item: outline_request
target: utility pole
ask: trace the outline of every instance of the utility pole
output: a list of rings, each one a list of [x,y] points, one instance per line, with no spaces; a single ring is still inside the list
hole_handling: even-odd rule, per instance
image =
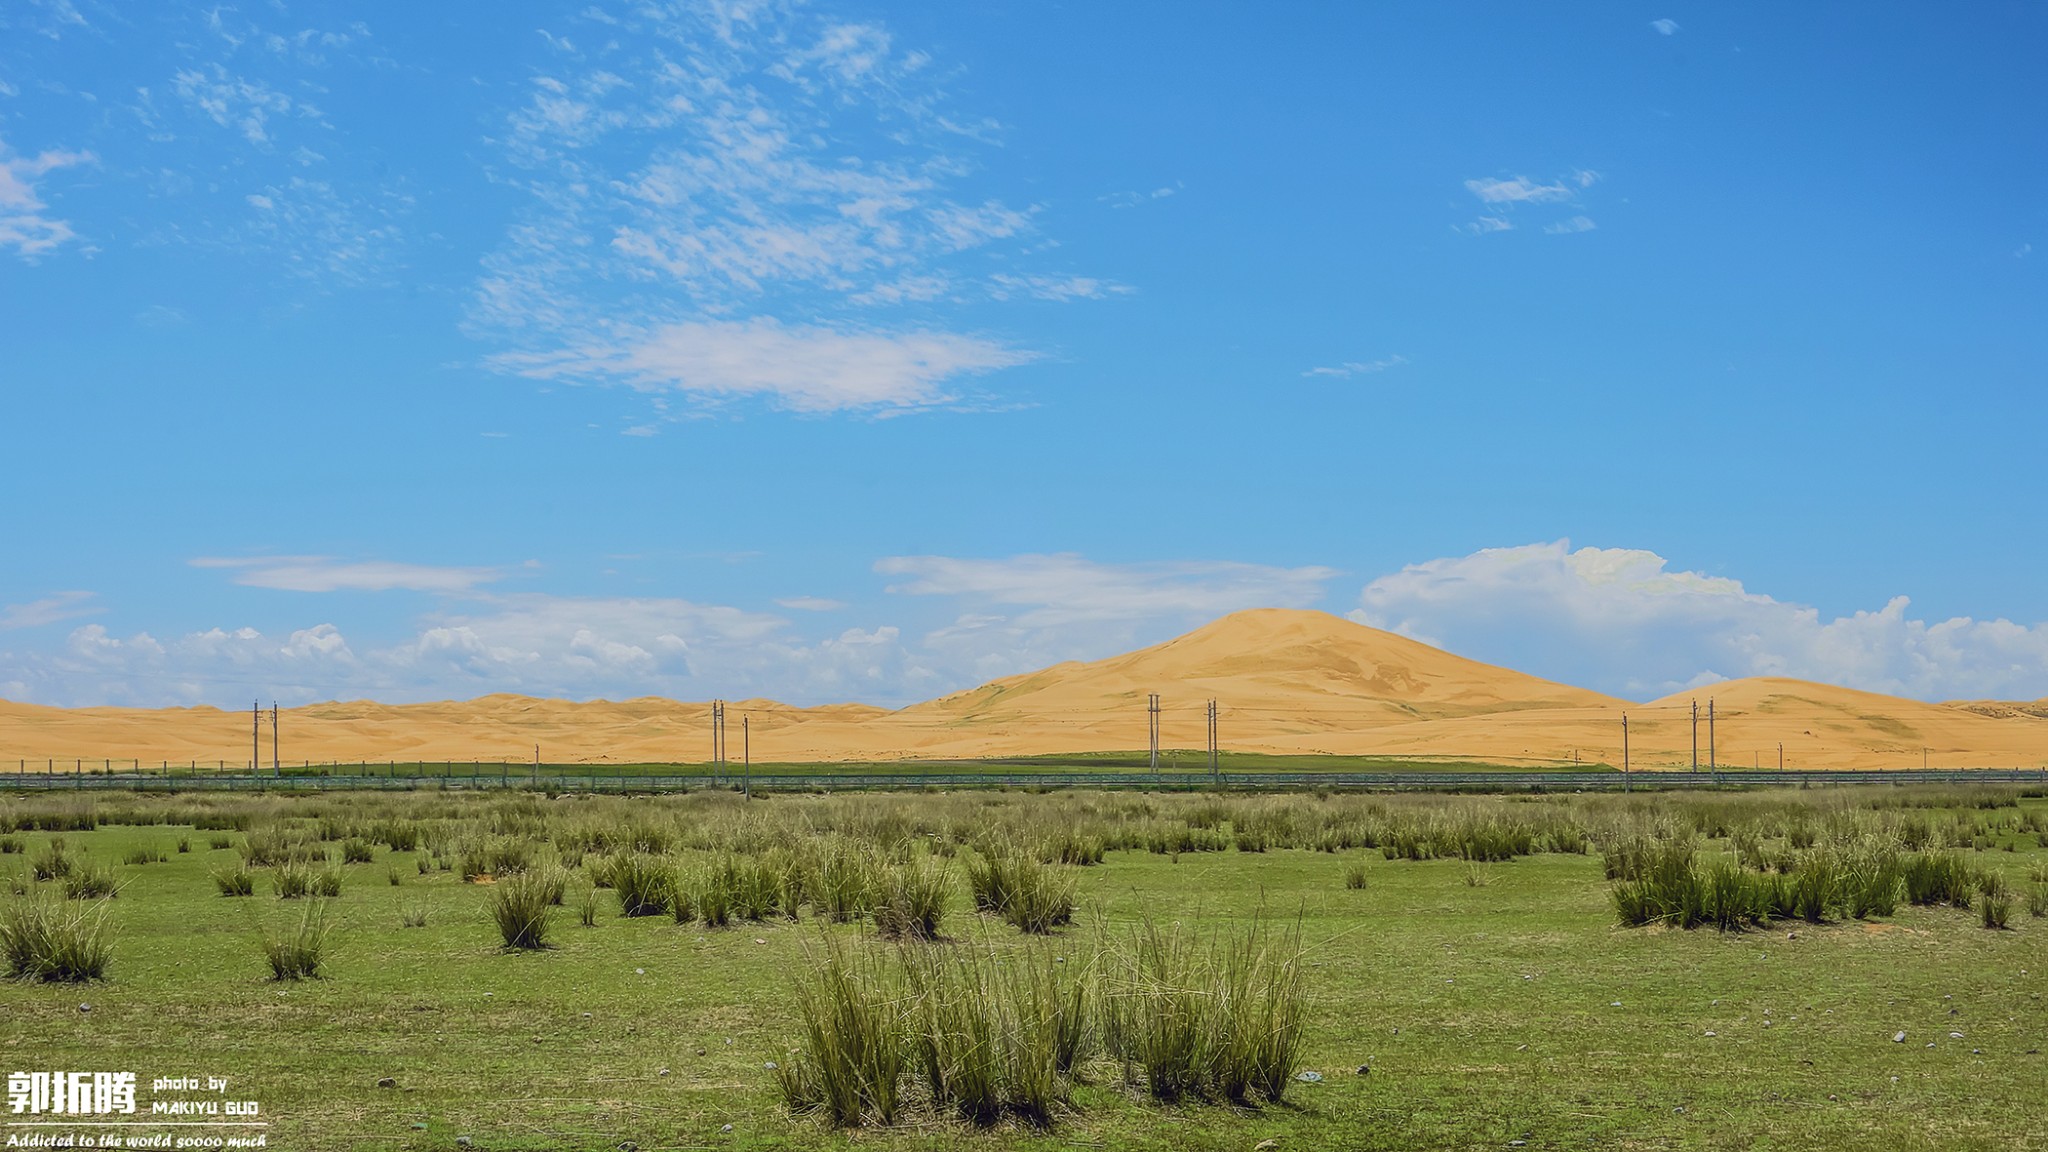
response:
[[[538,787],[538,775],[540,767],[540,747],[537,743],[534,747],[534,753],[533,786],[537,791]]]
[[[1148,725],[1149,767],[1156,774],[1159,768],[1160,700],[1159,694],[1153,693],[1148,696]]]
[[[749,716],[743,714],[742,721],[743,749],[743,795],[750,800],[751,794],[750,721]]]
[[[1624,777],[1624,792],[1629,790],[1628,774],[1630,769],[1629,732],[1629,726],[1627,714],[1623,711],[1621,720],[1623,743],[1623,762],[1622,769]]]
[[[1715,701],[1710,697],[1708,713],[1709,725],[1709,769],[1714,772],[1718,772],[1715,737]]]
[[[715,699],[712,703],[713,767],[714,780],[722,780],[724,767],[726,760],[724,724],[724,701]]]
[[[1783,742],[1779,742],[1777,746],[1778,752],[1778,769],[1782,774],[1784,767]]]
[[[1218,708],[1216,700],[1212,699],[1207,703],[1207,721],[1209,756],[1212,779],[1213,783],[1220,784],[1220,769],[1218,749]]]
[[[252,776],[260,774],[260,740],[261,718],[260,702],[252,700],[252,755],[251,768]]]
[[[278,731],[279,712],[277,704],[274,700],[271,713],[273,744],[273,777],[281,777],[281,762],[278,755],[279,748]]]
[[[1691,703],[1691,771],[1697,773],[1699,767],[1697,754],[1698,750],[1697,730],[1698,722],[1698,707],[1696,697]]]

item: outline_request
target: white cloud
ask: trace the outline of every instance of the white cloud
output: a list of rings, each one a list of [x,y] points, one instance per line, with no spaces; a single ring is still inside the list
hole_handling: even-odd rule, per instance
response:
[[[502,140],[513,181],[533,194],[532,207],[486,260],[469,313],[470,334],[509,346],[487,362],[506,371],[611,380],[708,396],[764,396],[791,409],[916,408],[946,402],[951,379],[1021,363],[1030,355],[923,320],[916,328],[834,319],[846,310],[1022,296],[1083,300],[1128,290],[1103,279],[1038,275],[1007,262],[999,280],[990,266],[992,252],[1033,235],[1035,208],[958,192],[974,165],[963,148],[988,131],[946,114],[945,71],[877,25],[829,20],[801,6],[745,5],[667,9],[647,6],[612,13],[600,48],[553,39],[556,57],[507,120]],[[841,368],[819,359],[839,353],[854,357]],[[807,376],[819,367],[832,378],[813,384]]]
[[[1601,180],[1600,173],[1587,169],[1576,169],[1550,183],[1541,183],[1519,175],[1511,179],[1477,178],[1464,181],[1464,185],[1479,201],[1491,207],[1492,211],[1456,229],[1472,236],[1514,230],[1514,225],[1507,214],[1528,205],[1578,204],[1580,192]],[[1546,225],[1543,231],[1554,234],[1588,231],[1597,226],[1585,214]]]
[[[897,556],[876,562],[875,572],[904,579],[887,587],[891,593],[961,597],[980,604],[1027,609],[1015,622],[1029,628],[1111,620],[1141,620],[1172,616],[1210,617],[1249,607],[1298,607],[1315,602],[1334,570],[1321,567],[1286,568],[1225,561],[1185,561],[1117,565],[1092,562],[1074,553],[970,559],[935,556]]]
[[[661,695],[679,699],[771,695],[796,703],[885,698],[912,673],[896,627],[854,628],[811,643],[792,637],[779,616],[670,598],[586,598],[519,595],[484,600],[475,612],[429,618],[409,635],[385,645],[357,646],[329,623],[272,635],[252,628],[212,628],[162,640],[145,631],[121,638],[98,624],[77,628],[58,651],[34,654],[0,653],[0,682],[13,697],[70,706],[108,703],[147,706],[208,702],[231,707],[255,697],[292,702],[369,697],[389,702],[463,698],[501,691],[581,699]]]
[[[650,391],[677,391],[708,399],[764,397],[789,410],[814,413],[850,410],[915,409],[947,403],[958,398],[947,388],[965,377],[1029,362],[1034,355],[984,339],[930,331],[896,332],[789,325],[765,318],[748,321],[680,322],[602,342],[591,342],[552,353],[507,353],[493,359],[499,367],[538,379],[612,380]]]
[[[222,127],[232,128],[251,144],[266,147],[272,144],[271,121],[273,117],[297,116],[319,119],[318,108],[294,100],[259,80],[252,80],[231,74],[222,64],[214,63],[198,68],[181,69],[172,78],[172,89],[193,109]]]
[[[32,157],[14,155],[4,140],[0,140],[0,249],[11,249],[19,256],[32,260],[55,249],[76,236],[68,222],[47,213],[47,206],[39,196],[35,184],[38,178],[54,170],[95,162],[94,154],[86,152],[50,150]]]
[[[306,592],[405,590],[460,594],[504,578],[500,569],[476,567],[439,567],[383,561],[344,562],[325,557],[268,557],[228,558],[201,557],[189,561],[193,567],[235,570],[235,584],[260,588]]]
[[[904,688],[922,688],[927,697],[1063,661],[1100,659],[1165,639],[1235,610],[1259,607],[1303,607],[1317,602],[1334,570],[1318,567],[1286,568],[1215,560],[1104,565],[1070,553],[987,559],[917,556],[889,557],[874,565],[879,574],[899,578],[887,588],[891,593],[932,598],[947,611],[951,621],[923,633],[917,648],[918,664],[905,666]]]
[[[1117,209],[1129,208],[1176,195],[1181,186],[1177,184],[1173,186],[1162,186],[1149,192],[1133,191],[1119,192],[1097,198],[1099,200]]]
[[[1537,203],[1561,202],[1571,200],[1575,193],[1564,181],[1546,185],[1533,182],[1521,175],[1509,180],[1482,178],[1465,180],[1465,187],[1484,203],[1492,204]]]
[[[1663,36],[1671,36],[1680,30],[1680,25],[1674,20],[1667,18],[1661,18],[1650,22],[1649,26]]]
[[[1115,282],[1080,276],[1061,276],[996,274],[991,278],[996,287],[992,293],[998,299],[1008,299],[1012,294],[1062,302],[1079,299],[1101,299],[1114,295],[1126,295],[1134,292],[1134,288]]]
[[[1350,378],[1354,376],[1376,374],[1409,362],[1405,356],[1393,355],[1379,359],[1363,362],[1347,362],[1334,366],[1323,366],[1312,368],[1302,373],[1304,377]]]
[[[833,599],[811,596],[798,596],[786,598],[780,598],[775,601],[777,605],[787,609],[802,611],[823,612],[842,610],[848,607],[845,602]]]
[[[0,630],[31,628],[95,613],[101,610],[93,602],[96,594],[86,591],[63,591],[25,604],[0,606]]]
[[[1906,597],[1895,597],[1880,608],[1827,619],[1817,609],[1749,591],[1737,580],[1669,569],[1663,557],[1641,550],[1580,548],[1558,541],[1430,561],[1375,580],[1364,587],[1354,617],[1476,658],[1638,699],[1724,678],[1751,676],[1794,677],[1925,699],[1968,697],[2036,698],[2048,694],[2048,626],[1959,618],[1934,622],[1911,618]]]

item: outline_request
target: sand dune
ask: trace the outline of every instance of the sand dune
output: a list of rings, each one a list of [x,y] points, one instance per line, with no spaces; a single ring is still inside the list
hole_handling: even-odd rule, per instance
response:
[[[1690,702],[1699,700],[1698,762],[1746,766],[1796,768],[1956,767],[2038,765],[2048,762],[2048,701],[1932,704],[1794,680],[1762,678],[1727,682],[1645,703],[1634,703],[1470,660],[1321,612],[1261,609],[1232,615],[1166,643],[1099,661],[1059,665],[894,711],[857,704],[802,708],[763,699],[727,703],[727,758],[742,757],[741,718],[755,762],[939,759],[1136,750],[1147,746],[1147,695],[1161,695],[1162,747],[1187,753],[1205,745],[1207,700],[1218,700],[1222,745],[1227,750],[1468,759],[1502,763],[1621,764],[1623,713],[1629,720],[1629,762],[1638,769],[1685,767],[1694,761]],[[282,711],[279,748],[285,761],[531,761],[537,752],[546,762],[705,762],[711,758],[710,705],[655,698],[586,702],[494,694],[472,700],[403,705],[363,701],[320,703]],[[74,759],[243,765],[250,759],[250,716],[207,707],[170,709],[60,708],[0,702],[0,766]],[[269,755],[267,716],[259,747]]]

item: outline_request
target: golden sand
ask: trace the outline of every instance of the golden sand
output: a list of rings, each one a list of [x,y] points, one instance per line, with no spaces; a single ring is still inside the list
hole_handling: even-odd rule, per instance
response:
[[[1205,742],[1207,700],[1218,700],[1222,747],[1233,751],[1450,758],[1502,763],[1621,764],[1621,715],[1628,714],[1631,766],[1672,769],[1693,763],[1690,703],[1699,701],[1698,759],[1735,767],[1777,767],[1799,769],[2018,766],[2048,764],[2048,701],[1932,704],[1789,679],[1759,678],[1725,682],[1645,703],[1634,703],[1471,660],[1318,611],[1258,610],[1233,614],[1166,643],[1100,661],[1063,664],[894,711],[854,704],[801,708],[760,699],[727,703],[727,758],[741,758],[740,718],[747,717],[754,762],[975,758],[1144,749],[1147,695],[1162,696],[1162,745],[1186,762]],[[531,761],[537,748],[546,762],[703,762],[711,759],[710,705],[653,698],[588,703],[496,694],[468,701],[391,705],[367,701],[321,703],[281,712],[282,757],[298,761]],[[0,767],[72,759],[246,765],[250,754],[250,716],[207,707],[166,709],[60,708],[0,702]]]

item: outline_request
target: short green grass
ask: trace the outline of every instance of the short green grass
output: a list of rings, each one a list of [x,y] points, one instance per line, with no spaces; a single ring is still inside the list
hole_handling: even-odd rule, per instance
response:
[[[492,889],[378,846],[370,863],[333,864],[347,879],[326,910],[329,939],[317,979],[276,983],[261,950],[264,936],[298,928],[303,901],[221,897],[211,875],[240,861],[186,827],[109,827],[62,834],[73,857],[114,866],[122,887],[107,909],[116,932],[109,981],[88,986],[0,982],[0,1059],[10,1069],[130,1067],[143,1075],[226,1075],[237,1097],[261,1100],[273,1147],[296,1149],[452,1149],[463,1135],[480,1149],[727,1148],[1248,1149],[1269,1138],[1282,1149],[1651,1148],[2047,1149],[2048,923],[2015,910],[2009,931],[1986,931],[1971,912],[1903,906],[1889,919],[1731,933],[1617,927],[1598,855],[1536,855],[1488,865],[1475,886],[1463,860],[1391,861],[1372,850],[1109,854],[1102,865],[1081,869],[1075,924],[1056,936],[1082,955],[1143,919],[1244,923],[1261,911],[1299,920],[1309,1004],[1303,1063],[1323,1080],[1292,1085],[1282,1106],[1150,1105],[1098,1070],[1050,1130],[1009,1123],[986,1132],[930,1118],[850,1136],[784,1112],[770,1062],[785,1060],[797,1032],[790,975],[828,931],[861,948],[890,948],[856,926],[773,919],[716,930],[664,916],[622,917],[609,891],[592,928],[558,914],[544,950],[507,949],[491,918]],[[1006,947],[1041,946],[971,912],[962,880],[945,930]],[[1969,854],[2022,890],[2048,853],[2032,845]],[[184,836],[195,850],[137,867],[117,862]],[[0,857],[0,873],[23,872],[50,835],[23,831],[26,853]]]

